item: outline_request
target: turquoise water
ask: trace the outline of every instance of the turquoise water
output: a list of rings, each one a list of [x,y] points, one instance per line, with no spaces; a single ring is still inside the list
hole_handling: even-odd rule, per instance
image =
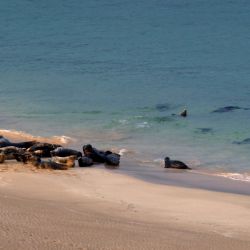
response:
[[[250,46],[250,2],[241,0],[209,1],[160,0],[122,1],[73,0],[33,1],[1,0],[0,5],[1,12],[0,19],[0,88],[0,129],[20,130],[36,135],[46,136],[65,135],[75,138],[77,147],[87,141],[96,143],[96,147],[113,146],[132,149],[150,160],[162,158],[166,155],[186,161],[198,168],[218,169],[232,172],[249,172],[250,166],[249,145],[232,144],[250,137],[250,110],[241,109],[225,113],[211,113],[215,109],[226,106],[237,106],[250,109]],[[188,109],[189,116],[185,119],[171,114],[177,114],[185,108]],[[202,133],[203,128],[210,129]]]

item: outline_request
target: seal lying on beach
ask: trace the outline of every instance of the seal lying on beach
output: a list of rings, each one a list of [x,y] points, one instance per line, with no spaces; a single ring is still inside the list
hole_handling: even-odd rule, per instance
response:
[[[62,157],[56,156],[52,157],[52,161],[56,162],[57,163],[64,164],[68,166],[68,168],[71,168],[75,166],[75,161],[77,158],[78,157],[74,155],[70,155],[72,156]]]
[[[88,167],[93,165],[94,163],[92,159],[88,157],[84,156],[82,158],[81,156],[78,160],[78,163],[79,167]]]
[[[63,147],[62,146],[57,144],[43,143],[38,143],[40,142],[36,143],[35,144],[26,150],[29,152],[31,152],[36,155],[40,157],[49,157],[52,155],[49,153],[59,147]]]
[[[107,165],[114,166],[118,166],[120,162],[120,155],[112,152],[110,151],[105,151],[99,150],[91,146],[93,145],[90,144],[88,144],[83,146],[83,151],[85,158],[89,158],[95,163],[104,163]],[[80,165],[80,160],[79,162],[79,167]],[[85,159],[83,160],[87,161]]]
[[[29,160],[29,163],[30,161],[32,165],[38,168],[42,169],[46,169],[63,170],[67,170],[68,168],[69,167],[65,164],[55,163],[57,162],[51,161],[41,161],[41,158],[36,156],[32,156]]]
[[[5,155],[1,153],[0,154],[0,163],[4,163],[5,159]]]
[[[7,139],[1,135],[0,136],[0,148],[10,146],[14,146],[20,148],[24,148],[26,149],[30,147],[36,143],[38,142],[34,141],[30,141],[20,142],[18,143],[12,142]]]
[[[77,158],[82,157],[82,153],[78,151],[72,149],[60,147],[59,147],[54,150],[50,152],[52,157],[54,156],[65,157],[73,155],[75,155]]]
[[[33,157],[34,155],[30,152],[25,151],[23,154],[23,152],[19,153],[14,153],[14,158],[19,162],[23,162],[25,165],[29,160],[29,159]]]
[[[0,153],[5,155],[5,160],[10,160],[15,159],[15,154],[22,154],[26,151],[24,149],[13,146],[6,146],[8,147],[4,147],[0,148]]]
[[[111,153],[106,155],[106,160],[105,164],[109,166],[113,166],[114,167],[119,166],[120,162],[120,155],[115,153]]]
[[[180,161],[170,160],[170,158],[169,157],[165,157],[164,161],[165,163],[165,168],[169,168],[182,169],[192,169],[190,168],[184,163]]]

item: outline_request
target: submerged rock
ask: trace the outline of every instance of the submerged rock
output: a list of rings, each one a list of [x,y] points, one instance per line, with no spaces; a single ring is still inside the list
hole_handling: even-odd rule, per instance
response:
[[[233,144],[243,145],[248,144],[250,144],[250,138],[247,138],[241,141],[234,141]]]
[[[221,113],[230,112],[236,110],[242,109],[243,110],[249,110],[249,108],[244,108],[237,106],[224,106],[226,107],[219,108],[211,112],[214,113]]]
[[[168,104],[157,104],[156,107],[157,110],[161,112],[162,112],[166,111],[170,109],[170,105]]]
[[[207,133],[212,133],[213,131],[213,129],[211,128],[197,128],[195,132],[198,133],[206,134]]]

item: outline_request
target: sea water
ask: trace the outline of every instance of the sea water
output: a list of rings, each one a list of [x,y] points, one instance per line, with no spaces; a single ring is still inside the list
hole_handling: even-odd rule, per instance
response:
[[[157,163],[166,156],[189,163],[194,169],[218,172],[223,175],[249,181],[250,165],[250,144],[236,144],[250,137],[250,48],[250,2],[245,0],[209,0],[142,0],[138,1],[104,0],[42,0],[0,0],[0,128],[28,133],[41,136],[57,136],[64,135],[71,138],[74,145],[78,147],[85,143],[93,143],[97,148],[110,147],[124,148],[136,152],[141,159]],[[230,112],[218,113],[213,111],[224,106],[236,106],[241,108]],[[189,115],[185,118],[178,115],[186,107]]]

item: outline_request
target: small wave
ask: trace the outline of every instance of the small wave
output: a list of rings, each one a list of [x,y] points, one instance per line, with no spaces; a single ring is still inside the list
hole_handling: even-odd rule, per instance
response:
[[[136,128],[149,128],[150,127],[149,123],[145,121],[145,122],[140,123],[136,124]]]
[[[250,182],[250,174],[248,173],[241,173],[243,174],[239,173],[219,173],[215,175],[223,177],[238,181]]]
[[[118,122],[123,125],[125,125],[129,123],[128,120],[124,119],[120,119]]]
[[[43,142],[59,144],[63,144],[65,145],[71,142],[73,142],[76,140],[72,138],[64,135],[60,136],[45,137],[39,136],[35,136],[31,134],[27,133],[23,131],[9,130],[4,129],[0,129],[0,135],[2,135],[6,137],[11,140],[17,141],[26,140],[34,140]]]
[[[132,150],[127,149],[123,148],[119,150],[119,154],[122,156],[131,154],[135,154],[136,153]]]

